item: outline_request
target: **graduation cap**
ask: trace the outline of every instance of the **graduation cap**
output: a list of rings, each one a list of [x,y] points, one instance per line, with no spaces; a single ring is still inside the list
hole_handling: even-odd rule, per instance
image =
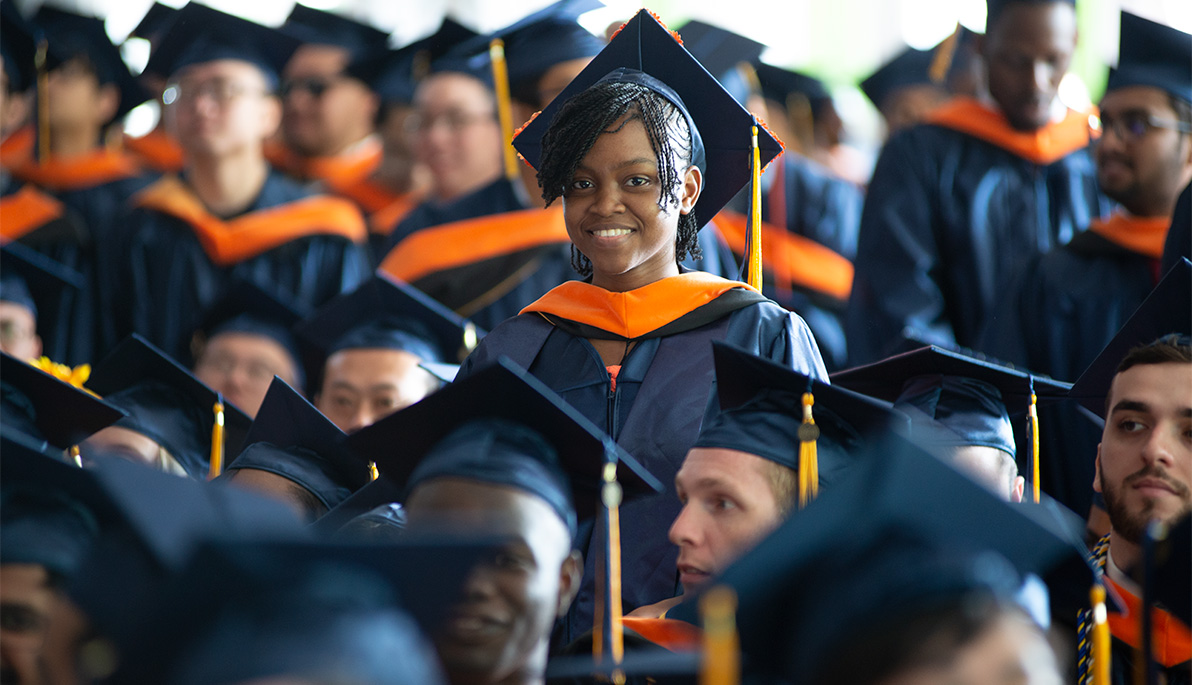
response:
[[[907,421],[889,404],[807,376],[724,343],[713,342],[713,350],[719,411],[706,417],[693,447],[727,448],[753,454],[799,472],[802,484],[805,470],[815,470],[818,484],[834,483],[854,463],[870,437],[881,435]],[[801,443],[814,443],[816,456],[810,464]],[[803,402],[809,392],[811,405]],[[808,408],[812,421],[805,419]],[[810,428],[815,436],[806,435]]]
[[[353,59],[345,69],[346,74],[368,84],[380,97],[385,104],[408,104],[412,102],[417,84],[429,72],[431,64],[464,43],[476,38],[478,34],[446,16],[435,33],[398,49],[391,49],[385,46],[377,46]]]
[[[150,58],[145,71],[172,77],[186,66],[222,59],[230,59],[250,62],[260,68],[270,83],[276,83],[278,75],[301,42],[276,30],[190,1],[180,10]]]
[[[296,391],[279,378],[275,377],[247,436],[243,451],[225,470],[254,469],[272,473],[292,481],[312,494],[329,510],[334,507],[371,480],[369,465],[344,447],[345,434]]]
[[[312,8],[297,2],[282,26],[280,31],[306,44],[332,45],[346,49],[355,56],[372,48],[387,45],[389,34],[377,28],[341,15]]]
[[[91,388],[128,414],[114,424],[147,436],[167,451],[186,471],[191,478],[207,479],[212,460],[222,461],[222,455],[239,446],[252,421],[237,408],[223,402],[221,396],[197,379],[187,370],[139,335],[134,334],[123,341],[94,367],[89,384]]]
[[[36,56],[38,49],[38,43],[43,37],[40,30],[24,18],[12,0],[0,0],[0,55],[3,59],[3,68],[8,78],[9,88],[13,93],[20,93],[34,87],[36,78]],[[61,58],[55,46],[48,47],[46,68],[53,69],[61,63]]]
[[[1187,58],[1192,52],[1192,34],[1123,11],[1121,15],[1119,60],[1117,68],[1110,71],[1106,91],[1131,86],[1145,86],[1157,88],[1185,102],[1192,102],[1192,62]]]
[[[140,86],[124,61],[117,46],[108,37],[103,20],[95,17],[85,16],[49,6],[42,6],[33,19],[44,31],[47,39],[55,48],[64,61],[77,58],[83,59],[91,65],[100,85],[112,84],[119,89],[120,103],[113,120],[118,120],[134,108],[149,99],[149,94]]]
[[[889,627],[892,621],[933,601],[977,590],[1003,596],[1017,586],[1004,584],[1007,575],[1037,576],[1050,582],[1052,607],[1058,612],[1085,606],[1094,577],[1082,542],[1056,515],[1053,503],[1011,505],[902,438],[891,436],[861,457],[860,466],[730,566],[698,595],[670,611],[667,616],[693,622],[698,598],[719,585],[726,585],[738,595],[737,623],[747,668],[800,679],[816,673],[831,648],[873,624]],[[996,572],[991,574],[976,572],[982,567]]]
[[[475,326],[413,287],[379,273],[353,291],[333,298],[294,329],[303,348],[303,357],[312,393],[317,391],[325,361],[341,350],[378,348],[404,351],[430,362],[457,362],[476,344],[477,334]]]
[[[291,329],[308,313],[289,298],[284,298],[278,293],[268,291],[250,279],[239,279],[227,289],[225,295],[211,309],[196,332],[204,344],[223,333],[240,333],[268,338],[281,346],[289,354],[298,377],[297,383],[303,386],[301,357],[297,340]]]
[[[66,291],[76,291],[83,287],[84,279],[80,273],[21,244],[11,242],[0,246],[0,301],[9,302],[29,309],[36,320],[41,311],[58,303]]]
[[[129,37],[153,41],[165,33],[177,18],[179,12],[177,8],[155,1],[149,8],[135,28],[130,32]]]
[[[395,484],[382,474],[354,492],[309,526],[311,532],[320,537],[327,538],[338,537],[338,533],[355,520],[381,507],[396,506],[402,499],[403,489]],[[404,521],[399,521],[394,515],[389,518],[394,526],[404,526]]]
[[[684,46],[721,84],[739,102],[744,104],[754,86],[742,76],[737,66],[744,63],[751,65],[757,62],[767,45],[741,35],[698,20],[692,20],[678,30]]]
[[[88,436],[120,420],[124,413],[121,408],[73,386],[5,353],[0,353],[0,422],[7,431],[19,431],[38,441],[44,441],[58,450],[65,450],[81,442]]]
[[[861,82],[860,87],[876,108],[880,110],[887,99],[901,89],[921,85],[936,85],[930,73],[936,58],[934,51],[916,49],[908,47]]]
[[[1173,334],[1184,336],[1192,335],[1192,262],[1184,257],[1165,274],[1163,278],[1072,386],[1068,395],[1083,407],[1099,417],[1107,418],[1106,401],[1119,364],[1133,348],[1152,343],[1161,337]]]
[[[532,167],[537,168],[541,160],[543,136],[558,111],[568,99],[601,81],[608,80],[637,83],[659,94],[677,107],[687,120],[693,139],[693,161],[704,173],[703,188],[694,209],[698,222],[707,223],[749,181],[752,158],[751,130],[757,123],[659,21],[643,9],[623,26],[613,39],[550,105],[524,127],[514,141],[514,146]],[[782,152],[782,144],[762,127],[758,127],[757,138],[762,169]]]

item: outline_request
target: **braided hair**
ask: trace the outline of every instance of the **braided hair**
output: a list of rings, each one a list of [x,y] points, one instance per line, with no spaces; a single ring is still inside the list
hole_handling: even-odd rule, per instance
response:
[[[626,114],[641,121],[658,162],[659,179],[662,190],[659,202],[660,210],[679,203],[678,189],[682,184],[685,171],[692,164],[693,148],[691,133],[682,112],[671,102],[656,92],[637,83],[606,81],[598,83],[569,99],[556,114],[542,139],[542,156],[537,175],[546,207],[565,194],[579,165],[601,135]],[[679,217],[675,255],[677,263],[689,255],[696,260],[702,257],[697,237],[699,226],[693,211]],[[592,275],[591,261],[572,245],[572,266],[583,276]],[[676,166],[677,159],[683,166]]]

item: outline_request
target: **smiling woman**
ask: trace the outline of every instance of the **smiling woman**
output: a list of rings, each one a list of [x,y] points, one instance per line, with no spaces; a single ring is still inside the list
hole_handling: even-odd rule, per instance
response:
[[[804,322],[745,284],[683,269],[678,262],[695,249],[695,236],[703,220],[711,217],[747,182],[752,119],[650,14],[643,12],[628,23],[599,56],[514,141],[519,150],[535,169],[547,205],[561,198],[576,269],[588,279],[564,283],[490,333],[461,368],[461,378],[504,354],[531,372],[612,437],[661,481],[669,485],[699,429],[712,381],[711,341],[723,340],[812,376],[825,376],[821,355]],[[624,610],[676,595],[675,549],[665,537],[679,507],[672,492],[621,506]],[[585,578],[561,638],[570,642],[591,628],[595,594],[595,549],[588,540],[576,540],[585,550]],[[762,130],[763,163],[778,154],[778,144]],[[580,511],[581,519],[596,512]]]

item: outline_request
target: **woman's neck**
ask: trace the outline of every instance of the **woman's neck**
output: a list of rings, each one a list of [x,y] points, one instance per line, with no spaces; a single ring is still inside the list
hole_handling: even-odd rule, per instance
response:
[[[680,271],[678,263],[673,260],[660,265],[642,264],[628,271],[618,274],[603,274],[593,270],[592,284],[612,292],[628,292],[667,278],[679,275]]]

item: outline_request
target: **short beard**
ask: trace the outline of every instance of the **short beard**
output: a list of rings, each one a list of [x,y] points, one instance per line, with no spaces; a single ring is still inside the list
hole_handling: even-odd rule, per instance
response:
[[[1133,513],[1129,511],[1115,484],[1111,483],[1104,478],[1103,469],[1098,466],[1103,496],[1114,534],[1136,545],[1141,545],[1147,526],[1156,518],[1154,512],[1156,502],[1151,499],[1145,499],[1141,512]],[[1164,522],[1169,524],[1192,511],[1192,493],[1187,486],[1173,480],[1163,468],[1149,465],[1122,480],[1123,489],[1141,478],[1153,478],[1162,480],[1173,488],[1179,498],[1183,500],[1185,506]]]

